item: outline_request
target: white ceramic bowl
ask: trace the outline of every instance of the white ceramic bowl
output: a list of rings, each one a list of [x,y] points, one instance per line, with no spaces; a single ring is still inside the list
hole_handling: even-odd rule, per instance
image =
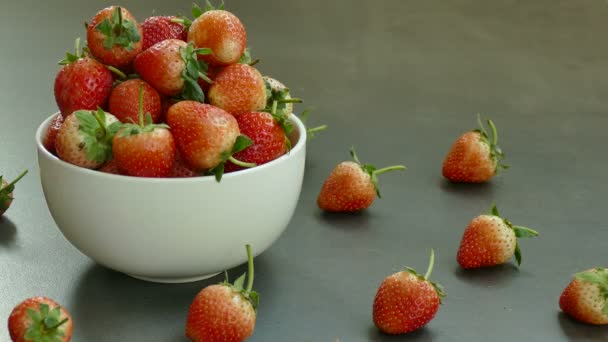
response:
[[[140,178],[109,174],[77,167],[59,159],[44,148],[41,142],[46,130],[56,113],[45,120],[36,131],[37,154],[42,187],[50,213],[66,239],[81,252],[103,266],[143,280],[159,282],[185,282],[203,279],[246,262],[245,244],[251,245],[254,256],[266,250],[286,229],[298,202],[304,173],[306,146],[306,130],[303,124],[295,115],[291,115],[294,128],[291,136],[292,148],[289,153],[269,163],[245,170],[225,174],[219,184],[213,176],[166,179]]]

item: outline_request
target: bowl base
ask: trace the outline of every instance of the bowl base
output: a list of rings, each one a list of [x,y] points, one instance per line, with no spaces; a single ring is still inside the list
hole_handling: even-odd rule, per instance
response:
[[[132,277],[141,280],[158,283],[183,283],[194,282],[207,279],[215,276],[221,273],[221,272],[205,275],[190,277],[166,277],[168,278],[162,277],[150,277],[142,276],[131,274],[126,274]]]

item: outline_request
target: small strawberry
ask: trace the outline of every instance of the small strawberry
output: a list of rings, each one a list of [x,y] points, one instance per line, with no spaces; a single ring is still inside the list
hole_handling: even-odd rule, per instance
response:
[[[145,50],[159,42],[169,39],[178,39],[183,41],[187,41],[187,29],[184,24],[179,22],[178,18],[174,16],[153,16],[145,19],[141,26],[143,37],[143,50]]]
[[[143,107],[145,113],[149,113],[153,123],[159,122],[161,114],[161,98],[157,91],[145,81],[138,79],[131,79],[118,84],[112,91],[108,103],[109,112],[113,114],[117,119],[124,123],[134,122],[138,122],[139,118],[139,92],[141,86],[144,90]]]
[[[292,98],[289,90],[284,84],[277,80],[268,76],[263,76],[267,91],[267,99],[265,111],[269,112],[273,106],[276,106],[276,112],[289,116],[293,113],[293,103],[302,103],[302,100],[297,98]],[[277,104],[273,105],[276,100]]]
[[[575,274],[573,279],[565,289],[561,295],[559,301],[560,308],[567,314],[575,319],[584,323],[596,325],[604,325],[608,324],[608,269],[598,267]]]
[[[477,216],[470,222],[464,232],[457,255],[457,261],[465,269],[488,267],[506,263],[509,259],[515,255],[518,266],[521,264],[521,252],[516,238],[525,238],[538,236],[538,232],[528,228],[520,226],[515,226],[508,220],[500,217],[498,210],[494,204],[491,210],[491,214]]]
[[[120,175],[121,173],[118,167],[118,166],[117,162],[113,159],[111,159],[103,164],[101,167],[99,167],[98,171],[111,174],[115,174]]]
[[[208,171],[213,173],[219,182],[224,171],[224,165],[227,160],[244,167],[252,167],[256,164],[240,162],[232,156],[243,150],[252,144],[252,140],[241,134],[236,119],[231,115],[218,107],[193,101],[182,101],[171,106],[167,114],[167,122],[171,128],[181,155],[192,169],[199,171]]]
[[[56,115],[51,122],[47,130],[42,142],[44,147],[52,154],[56,154],[55,147],[55,143],[56,137],[62,124],[64,119],[62,115]]]
[[[197,55],[208,53],[210,50],[202,49],[195,49],[193,45],[177,39],[170,39],[159,42],[141,53],[135,58],[134,65],[135,70],[142,78],[156,89],[160,94],[168,96],[175,96],[185,100],[194,100],[200,102],[204,102],[204,95],[202,90],[197,81],[200,78],[206,78],[202,71],[206,68],[197,58]]]
[[[87,37],[88,47],[92,55],[105,64],[118,68],[125,68],[129,67],[136,55],[142,51],[143,44],[141,28],[137,21],[127,9],[116,6],[110,6],[99,11],[87,25]]]
[[[417,273],[414,269],[407,267],[402,271],[393,274],[384,279],[377,291],[373,304],[373,321],[377,328],[383,332],[392,335],[409,333],[426,325],[435,317],[445,293],[442,286],[429,280],[434,264],[434,251],[431,250],[430,262],[426,274],[423,276]]]
[[[28,170],[25,170],[15,179],[9,183],[0,175],[0,216],[2,216],[8,209],[12,203],[13,199],[13,192],[15,188],[15,184],[22,178],[27,174]]]
[[[478,121],[480,128],[466,133],[460,136],[452,146],[443,162],[442,173],[444,177],[453,182],[476,183],[486,182],[498,173],[499,170],[508,168],[509,166],[501,163],[505,156],[497,143],[498,134],[494,123],[490,120],[486,120],[491,130],[491,140],[479,117]]]
[[[153,124],[151,117],[148,112],[144,123],[144,85],[140,82],[139,103],[139,124],[132,123],[128,124],[123,124],[117,133],[113,136],[112,147],[113,159],[116,163],[121,173],[126,175],[140,177],[168,177],[171,173],[174,165],[176,149],[174,139],[166,124]]]
[[[193,42],[195,47],[204,48],[210,48],[213,53],[199,57],[212,66],[225,66],[237,63],[245,51],[247,44],[247,36],[245,28],[237,16],[223,9],[223,5],[219,9],[215,9],[207,1],[207,6],[204,11],[198,6],[193,6],[193,14],[195,19],[190,23],[187,40]]]
[[[12,311],[8,320],[8,331],[13,342],[70,342],[73,331],[73,321],[69,312],[63,307],[53,300],[47,297],[31,297],[18,304]]]
[[[120,126],[120,122],[112,115],[98,108],[97,112],[81,110],[67,116],[64,121],[57,135],[55,143],[55,147],[58,157],[64,161],[84,168],[95,169],[111,158],[112,154],[111,147],[112,138]]]
[[[350,152],[355,162],[349,161],[342,162],[335,167],[325,181],[321,189],[317,199],[318,206],[323,210],[333,212],[353,212],[362,210],[368,208],[376,198],[376,194],[380,198],[377,175],[386,172],[396,170],[404,170],[407,168],[402,165],[391,166],[380,169],[376,169],[373,165],[367,164],[361,164],[353,148]]]
[[[252,290],[254,277],[254,270],[253,259],[250,245],[246,245],[248,260],[248,273],[241,276],[232,284],[228,283],[227,275],[223,283],[208,286],[199,292],[193,300],[189,308],[185,329],[186,336],[193,342],[208,342],[212,341],[235,342],[244,341],[253,334],[256,322],[256,310],[259,303],[258,294]],[[244,288],[245,275],[248,275],[247,283]]]
[[[62,67],[55,77],[54,84],[54,96],[58,107],[64,117],[77,110],[93,110],[99,107],[105,107],[111,91],[114,79],[110,70],[105,66],[94,59],[83,55],[79,51],[79,41],[77,38],[75,46],[75,54],[67,53],[65,59],[59,62]]]
[[[234,115],[265,109],[267,99],[266,86],[262,76],[258,70],[253,67],[246,64],[237,63],[224,67],[215,77],[209,89],[208,96],[211,104],[221,108]]]

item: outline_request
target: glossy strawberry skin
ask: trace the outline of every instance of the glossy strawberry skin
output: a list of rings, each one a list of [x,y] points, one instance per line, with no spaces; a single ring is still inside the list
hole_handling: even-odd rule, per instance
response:
[[[112,144],[113,157],[121,173],[126,175],[138,177],[168,177],[172,172],[175,160],[176,149],[174,139],[170,131],[165,128],[155,128],[153,131],[130,135],[123,135],[124,132],[120,131],[115,135]]]
[[[499,217],[490,215],[480,215],[473,219],[466,228],[461,241],[457,256],[457,261],[463,268],[468,269],[494,266],[507,262],[514,254],[516,243],[516,237],[514,231],[504,223],[503,219]]]
[[[171,129],[181,155],[191,168],[197,171],[203,171],[217,166],[221,159],[221,153],[230,152],[236,139],[240,133],[236,119],[231,115],[218,107],[193,101],[181,101],[170,107],[167,116],[167,122]]]
[[[602,313],[602,308],[605,302],[597,285],[586,283],[582,280],[574,278],[563,291],[559,299],[559,303],[560,309],[578,321],[589,324],[598,325],[608,325],[608,315]],[[586,270],[588,272],[593,270]]]
[[[325,181],[318,196],[317,201],[319,207],[325,211],[342,212],[354,212],[367,208],[372,204],[376,197],[376,191],[371,179],[370,175],[364,172],[359,164],[349,161],[345,161],[336,166]]]
[[[123,123],[139,122],[139,95],[140,87],[143,86],[143,113],[149,113],[154,123],[158,122],[161,115],[161,98],[157,91],[146,82],[138,79],[132,79],[123,82],[116,86],[112,91],[109,98],[108,105],[109,111]]]
[[[257,69],[246,64],[233,64],[222,69],[215,77],[208,91],[208,96],[210,104],[219,107],[236,116],[243,113],[257,111],[263,109],[266,104],[266,87],[262,76]]]
[[[454,143],[444,160],[442,168],[442,173],[444,177],[453,182],[480,183],[485,182],[492,178],[496,173],[497,162],[492,158],[489,144],[482,142],[480,138],[480,133],[472,131],[460,136]]]
[[[87,28],[87,37],[88,47],[92,55],[94,56],[104,64],[113,66],[120,69],[128,68],[136,56],[142,51],[143,43],[143,38],[136,42],[131,50],[115,44],[111,49],[106,49],[104,46],[105,35],[97,30],[96,26],[103,21],[110,18],[116,6],[111,6],[98,11],[90,22]],[[141,37],[142,35],[141,28],[131,13],[125,7],[121,8],[122,18],[134,22],[138,29]]]
[[[198,57],[212,66],[223,66],[233,64],[239,61],[244,52],[247,45],[247,35],[244,27],[240,20],[233,14],[227,11],[221,10],[212,10],[204,13],[193,21],[188,32],[188,41],[192,41],[196,47],[212,49],[213,54]]]
[[[162,95],[171,96],[176,96],[183,90],[184,82],[182,75],[185,64],[180,54],[180,49],[187,46],[186,42],[176,39],[169,39],[160,42],[147,49],[137,56],[134,61],[134,66],[135,70],[139,75]]]
[[[283,129],[269,113],[261,112],[252,112],[240,115],[236,118],[238,123],[240,132],[253,140],[253,145],[242,151],[234,154],[234,158],[241,161],[261,165],[271,161],[283,155],[287,152],[287,148],[286,137]],[[243,168],[228,161],[225,166],[226,171],[235,171]]]
[[[39,310],[39,304],[48,304],[50,309],[52,309],[60,305],[50,298],[41,296],[37,297],[31,297],[18,304],[12,311],[8,319],[8,328],[10,336],[13,342],[32,342],[25,339],[24,336],[31,322],[31,320],[27,313],[27,309]],[[65,336],[56,342],[70,342],[73,332],[73,321],[71,315],[63,306],[61,309],[61,319],[69,318],[61,327],[61,328]]]
[[[56,115],[51,122],[43,139],[43,145],[51,154],[56,154],[55,143],[56,137],[60,129],[64,119],[63,115]]]
[[[386,278],[380,286],[375,297],[373,305],[373,320],[375,325],[383,332],[389,334],[401,334],[411,332],[424,326],[433,319],[438,311],[441,302],[436,290],[429,282],[422,280],[406,271],[402,271],[394,274]]]
[[[94,110],[100,107],[104,109],[111,91],[113,82],[112,73],[102,64],[91,58],[82,58],[63,67],[56,76],[54,83],[54,94],[57,105],[63,116],[65,117],[77,110]]]
[[[253,334],[256,321],[256,314],[250,302],[239,293],[232,290],[229,286],[218,284],[209,286],[199,292],[193,301],[189,309],[186,325],[186,336],[190,339],[195,342],[220,341],[225,342],[237,342],[244,341]]]
[[[145,19],[141,26],[143,37],[143,50],[145,50],[159,42],[169,39],[176,39],[186,41],[187,39],[187,28],[182,24],[171,21],[178,18],[174,16],[153,16]]]

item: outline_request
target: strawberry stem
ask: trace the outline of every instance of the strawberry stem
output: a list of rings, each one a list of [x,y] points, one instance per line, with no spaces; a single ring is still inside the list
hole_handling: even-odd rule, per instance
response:
[[[115,74],[121,79],[126,79],[127,77],[127,75],[123,73],[123,72],[116,68],[112,66],[108,65],[105,66],[109,69],[109,70]]]
[[[48,329],[46,330],[51,330],[56,329],[67,322],[70,319],[66,318],[65,319],[61,321],[56,324],[46,328]]]
[[[99,108],[97,113],[96,111],[93,115],[99,126],[98,130],[95,132],[97,133],[96,136],[97,139],[100,139],[106,136],[107,133],[106,126],[105,122],[102,121],[100,116],[99,114],[99,110],[100,112],[101,108]]]
[[[259,63],[260,61],[260,59],[256,59],[247,64],[250,66],[253,66]]]
[[[307,128],[307,133],[314,133],[325,130],[329,126],[325,125],[321,125],[321,126],[316,127],[308,129]]]
[[[373,171],[373,174],[377,175],[380,174],[391,171],[398,170],[404,170],[407,168],[403,165],[394,165],[396,166],[392,166],[386,167]]]
[[[258,164],[254,163],[244,162],[237,159],[232,156],[231,156],[227,158],[230,161],[234,164],[242,167],[249,168],[255,167]]]
[[[253,259],[251,251],[251,247],[248,243],[246,246],[247,255],[248,259],[248,277],[247,284],[245,290],[246,293],[250,293],[252,291],[254,278],[254,268]]]
[[[276,113],[278,102],[277,100],[274,100],[271,108],[271,113],[274,117],[276,114]]]
[[[434,249],[431,249],[431,253],[430,258],[429,265],[424,277],[426,281],[427,280],[430,278],[430,277],[432,273],[434,265],[435,254],[434,253]]]
[[[492,135],[492,145],[497,145],[498,136],[496,127],[495,126],[492,120],[488,119],[487,122],[490,127]]]
[[[12,187],[13,186],[28,173],[28,170],[26,169],[15,179],[6,186],[6,188]]]
[[[208,76],[201,72],[198,73],[199,78],[201,78],[208,83],[213,83],[213,82]]]
[[[278,103],[282,104],[289,103],[301,103],[304,101],[298,98],[290,98],[288,99],[282,99],[278,100]]]

